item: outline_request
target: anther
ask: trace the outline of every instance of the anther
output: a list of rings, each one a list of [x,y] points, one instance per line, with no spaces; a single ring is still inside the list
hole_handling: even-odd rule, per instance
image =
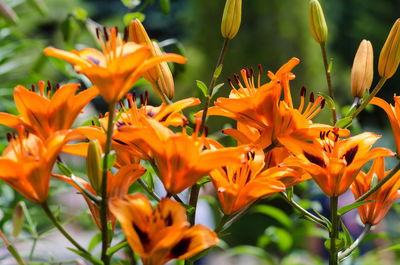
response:
[[[60,85],[58,81],[56,84],[56,89],[55,87],[56,90],[60,89]],[[79,86],[78,87],[79,89]]]
[[[227,77],[228,84],[232,87],[233,86],[232,81],[230,77]]]
[[[99,113],[99,118],[103,118],[103,114],[101,113]]]
[[[36,88],[34,84],[32,84],[31,87],[31,91],[34,92],[36,91]]]
[[[131,110],[133,106],[132,105],[132,94],[127,94],[126,97],[128,102],[128,106]]]
[[[320,107],[322,110],[324,108],[325,104],[325,100],[324,98],[321,102]]]
[[[103,27],[103,31],[105,40],[108,41],[109,41],[109,36],[108,35],[107,28],[105,27]]]
[[[114,27],[115,31],[115,35],[118,36],[118,27],[116,26]]]
[[[140,94],[140,104],[141,106],[145,104],[145,102],[144,95],[142,94]]]
[[[96,36],[99,41],[100,39],[100,28],[96,28]]]
[[[47,84],[47,91],[51,90],[49,91],[51,91],[52,89],[52,85],[50,81],[48,79]]]
[[[240,83],[239,76],[236,74],[234,74],[235,83],[236,82],[239,86]]]
[[[261,64],[258,64],[259,75],[260,73],[260,76],[262,72],[262,68]]]
[[[254,77],[254,71],[252,66],[250,69],[250,73],[251,77]]]
[[[125,26],[124,30],[124,34],[123,41],[126,42],[128,41],[129,33],[128,35],[129,31],[128,33],[128,27]]]
[[[246,74],[247,78],[250,78],[250,72],[248,68],[244,69],[246,70]]]
[[[145,92],[145,104],[146,106],[149,100],[149,94],[147,89]]]
[[[119,101],[119,104],[122,110],[124,107],[124,105],[122,101]]]
[[[304,85],[303,85],[300,90],[300,96],[303,97],[306,95],[306,89]]]
[[[92,127],[93,126],[95,126],[95,124],[94,120],[91,120]]]
[[[205,137],[207,137],[209,132],[209,128],[210,127],[206,126],[204,128],[204,133]]]
[[[12,139],[12,135],[9,133],[6,134],[7,140],[9,143]]]
[[[309,101],[312,103],[314,103],[315,99],[314,98],[314,93],[312,92],[311,91]]]

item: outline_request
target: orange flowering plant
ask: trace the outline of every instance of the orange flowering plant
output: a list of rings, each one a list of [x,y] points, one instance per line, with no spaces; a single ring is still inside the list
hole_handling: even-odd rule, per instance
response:
[[[250,249],[285,264],[289,264],[282,254],[267,253],[269,244],[275,243],[283,253],[292,247],[291,226],[298,218],[292,218],[272,204],[289,206],[307,220],[310,227],[326,238],[325,243],[317,241],[329,251],[329,265],[337,265],[353,254],[372,227],[379,224],[400,195],[399,163],[386,170],[384,161],[400,155],[399,96],[394,96],[394,106],[376,96],[387,80],[395,74],[400,61],[400,20],[396,21],[382,49],[378,63],[379,80],[374,89],[370,90],[373,79],[373,53],[371,41],[363,40],[354,58],[347,98],[355,100],[348,111],[339,111],[338,91],[332,85],[331,70],[327,54],[328,30],[322,6],[315,0],[309,2],[311,37],[320,45],[328,94],[315,90],[308,93],[306,87],[298,84],[297,75],[310,59],[287,56],[280,67],[274,65],[275,72],[266,71],[259,65],[257,75],[251,66],[228,78],[228,87],[218,83],[221,73],[228,74],[225,59],[230,44],[241,31],[243,9],[248,5],[240,0],[226,0],[222,16],[221,31],[223,46],[209,85],[197,79],[198,93],[178,100],[173,98],[185,86],[174,82],[174,71],[188,60],[180,54],[164,53],[175,39],[158,42],[150,38],[139,12],[126,15],[124,32],[120,34],[117,27],[107,28],[88,18],[80,18],[95,37],[97,48],[68,45],[66,50],[49,46],[42,51],[58,65],[73,66],[75,80],[56,83],[42,81],[28,89],[21,85],[16,86],[13,93],[16,112],[0,112],[0,123],[13,131],[7,134],[7,144],[0,159],[0,179],[33,205],[40,206],[51,222],[74,247],[69,247],[78,257],[76,263],[101,265],[124,264],[162,265],[172,263],[190,265],[201,258],[211,263],[210,255],[219,255],[218,248],[232,255],[243,250],[233,248],[228,251],[230,236],[236,231],[230,226],[247,213],[262,213],[279,221],[284,228],[265,223],[268,227],[258,240],[258,246]],[[48,203],[60,189],[75,200],[84,199],[83,207],[91,214],[88,223],[97,233],[86,248],[77,235],[70,234],[64,227],[64,216],[55,214]],[[365,130],[358,124],[357,117],[370,104],[384,110],[391,125],[397,153],[380,145],[385,135]],[[21,230],[24,223],[21,212],[27,216],[29,229],[35,240],[29,255],[19,253],[19,245],[10,243],[0,228],[0,235],[13,258],[20,265],[38,263],[51,264],[34,256],[36,241],[40,239],[27,207],[15,207],[14,230]],[[345,223],[346,213],[357,208],[363,227],[361,233],[353,241],[351,227]],[[303,200],[317,194],[330,203],[329,216],[323,216],[323,209],[314,209]],[[94,99],[107,105],[109,111],[93,114],[88,111]],[[201,218],[205,216],[200,201],[207,202],[215,222],[202,224]],[[131,9],[144,10],[151,1],[123,1]],[[216,128],[208,116],[222,116],[230,123]],[[339,201],[350,189],[354,195],[354,201],[346,201],[339,209]],[[139,87],[144,84],[150,85],[155,92],[141,92]],[[170,1],[160,1],[161,10],[167,13]],[[82,171],[73,161],[76,157],[87,167]],[[10,10],[0,2],[1,13],[9,15]],[[81,115],[89,115],[88,122],[80,124]],[[220,87],[226,93],[214,98]],[[65,199],[59,207],[64,210],[67,204]]]

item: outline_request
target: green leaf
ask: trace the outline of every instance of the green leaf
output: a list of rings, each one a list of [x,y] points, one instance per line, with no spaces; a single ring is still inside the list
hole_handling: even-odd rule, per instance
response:
[[[344,247],[346,248],[350,246],[353,242],[353,240],[348,230],[344,224],[345,223],[341,222],[341,226],[342,226],[343,233],[340,233],[344,235],[343,240],[344,238]]]
[[[146,171],[148,172],[147,177],[147,182],[146,182],[148,187],[151,192],[154,192],[154,187],[155,187],[154,183],[154,179],[153,176],[150,171]]]
[[[225,251],[226,254],[234,256],[235,255],[247,255],[262,258],[260,259],[268,260],[270,259],[269,254],[263,249],[257,247],[246,245],[241,245],[243,246],[239,246],[232,248],[231,248]]]
[[[106,170],[110,170],[113,166],[116,160],[116,153],[113,149],[112,152],[111,150],[107,157],[107,166]],[[103,169],[104,165],[104,154],[102,154],[102,157],[100,163],[100,168]]]
[[[260,213],[268,216],[275,219],[276,220],[284,226],[288,228],[289,228],[293,225],[292,221],[288,216],[286,213],[279,209],[268,205],[255,205],[251,211],[255,213]]]
[[[362,99],[362,102],[366,102],[365,101],[369,96],[370,94],[369,89],[366,89]]]
[[[370,200],[366,201],[357,202],[341,207],[338,211],[338,215],[341,216],[350,211],[358,207],[367,203],[374,202],[374,200]]]
[[[346,128],[351,125],[352,121],[352,118],[350,117],[345,117],[336,122],[335,126],[341,128]]]
[[[160,0],[160,6],[161,10],[164,15],[168,15],[170,10],[170,0]]]
[[[372,189],[377,185],[379,181],[377,175],[374,173],[372,177],[370,188],[371,189]]]
[[[264,234],[270,237],[272,241],[273,242],[278,245],[281,251],[285,252],[289,250],[292,247],[293,243],[293,239],[290,233],[288,232],[284,229],[277,227],[273,226],[269,226],[265,231]]]
[[[141,0],[121,0],[122,3],[129,9],[133,9],[141,4]]]
[[[47,15],[48,11],[48,8],[46,4],[43,0],[27,0],[28,3],[37,10],[40,14],[44,16]]]
[[[125,25],[128,26],[132,20],[138,19],[141,23],[142,22],[145,20],[145,14],[144,14],[140,12],[135,12],[131,13],[128,13],[124,15],[123,20]]]
[[[34,237],[38,237],[37,232],[36,226],[33,222],[30,214],[26,205],[24,201],[21,201],[20,204],[23,210],[24,214],[24,215],[26,218],[28,223],[28,227],[31,232],[33,236]]]
[[[206,98],[210,97],[209,96],[209,94],[208,89],[204,82],[203,82],[200,80],[196,80],[196,84],[198,88],[200,88],[201,91]]]
[[[320,92],[317,94],[322,97],[324,99],[325,99],[326,104],[328,105],[331,110],[335,110],[335,103],[331,97],[330,96]]]
[[[213,76],[216,80],[220,75],[222,71],[223,67],[223,66],[221,63],[216,69],[214,72]]]
[[[204,177],[196,183],[199,185],[202,185],[207,183],[210,182],[211,182],[211,180],[209,176],[205,176],[207,177]]]
[[[124,241],[112,247],[107,250],[106,255],[110,257],[116,252],[122,248],[123,248],[129,245],[128,241]]]
[[[69,250],[75,253],[96,265],[104,265],[104,263],[100,260],[94,257],[83,252],[83,251],[70,248],[66,248]]]
[[[225,83],[221,83],[217,85],[213,88],[212,97],[215,95],[224,84]]]
[[[95,234],[92,238],[90,242],[87,250],[90,252],[102,241],[102,237],[101,233],[96,233],[98,234]]]
[[[67,166],[61,162],[59,161],[57,161],[57,165],[58,169],[62,172],[61,173],[69,177],[71,177],[73,173],[71,169]]]
[[[328,226],[328,229],[331,230],[332,224],[329,219],[328,219],[317,211],[313,209],[313,210],[321,219],[325,221]]]
[[[293,186],[291,187],[286,189],[286,193],[288,197],[288,198],[290,201],[293,200],[294,191],[294,187]]]
[[[342,239],[337,239],[336,237],[335,242],[335,248],[338,250],[342,249],[344,246],[344,240]],[[329,251],[331,247],[330,248],[331,244],[331,240],[330,238],[328,239],[324,242],[324,245],[328,251]]]

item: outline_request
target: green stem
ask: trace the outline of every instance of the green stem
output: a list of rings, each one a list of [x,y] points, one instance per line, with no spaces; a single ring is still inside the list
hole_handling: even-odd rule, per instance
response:
[[[6,238],[1,229],[0,230],[0,236],[4,242],[7,247],[8,250],[12,255],[18,263],[20,265],[25,265],[24,261],[23,260],[19,254],[19,253],[15,248]]]
[[[294,201],[288,198],[287,194],[284,192],[280,192],[281,197],[295,209],[298,211],[310,220],[315,223],[327,229],[328,227],[328,226],[325,221],[307,211]]]
[[[218,59],[217,64],[213,73],[213,74],[208,90],[208,95],[209,95],[206,99],[203,111],[200,128],[199,129],[199,134],[201,135],[204,129],[205,124],[207,116],[208,109],[210,104],[213,91],[215,84],[216,84],[217,78],[214,74],[216,69],[221,65],[224,59],[229,41],[229,39],[225,39]]]
[[[325,73],[328,87],[329,93],[329,95],[332,99],[334,102],[334,97],[333,92],[331,79],[329,66],[327,56],[326,48],[325,43],[321,43],[320,45],[323,59],[325,69]],[[333,124],[336,124],[337,120],[336,111],[335,109],[331,109],[332,113],[332,116]]]
[[[353,114],[351,117],[353,119],[365,108],[372,99],[379,91],[383,86],[387,79],[381,78],[371,93],[368,97],[357,109]]]
[[[214,232],[218,234],[224,230],[225,229],[223,229],[225,225],[232,217],[233,216],[224,214],[220,220],[218,225],[217,226],[214,230]]]
[[[107,187],[108,163],[108,158],[111,148],[112,139],[114,127],[114,119],[116,102],[109,104],[107,132],[107,136],[104,150],[103,163],[102,181],[101,192],[101,196],[102,198],[100,206],[100,217],[102,232],[102,246],[101,259],[104,263],[104,265],[109,265],[110,262],[107,254],[107,250],[109,246],[107,218],[108,208]]]
[[[274,139],[271,144],[264,149],[263,150],[264,153],[266,153],[270,151],[276,147],[278,146],[279,142],[277,139]]]
[[[32,245],[29,255],[28,260],[31,260],[33,256],[34,250],[35,250],[38,238],[36,236],[35,238],[34,236]]]
[[[48,206],[47,201],[46,201],[41,204],[42,208],[54,225],[64,236],[66,238],[78,249],[86,254],[90,256],[90,253],[72,238],[66,231],[52,213]]]
[[[338,250],[336,247],[336,240],[338,239],[339,227],[339,218],[337,213],[338,207],[338,198],[337,196],[334,196],[330,197],[330,202],[331,210],[330,208],[331,214],[331,218],[332,228],[330,232],[330,248],[329,252],[330,254],[329,261],[329,265],[337,265],[338,263]]]
[[[365,225],[363,230],[357,239],[344,251],[340,253],[339,254],[339,260],[343,259],[350,255],[360,244],[366,235],[370,230],[372,225],[367,223]]]
[[[200,189],[200,184],[199,186],[196,182],[191,188],[189,203],[189,207],[190,206],[194,208],[194,210],[190,216],[189,215],[188,220],[191,226],[193,226],[195,222],[196,212],[196,208],[199,195]]]
[[[151,191],[143,180],[144,179],[139,178],[138,181],[138,182],[146,191],[150,196],[158,202],[160,202],[160,197],[159,199],[158,195]]]
[[[381,187],[392,177],[400,170],[400,161],[396,166],[396,167],[392,169],[392,171],[383,178],[380,182],[367,192],[361,196],[356,200],[354,201],[356,202],[354,203],[363,201],[375,192]]]

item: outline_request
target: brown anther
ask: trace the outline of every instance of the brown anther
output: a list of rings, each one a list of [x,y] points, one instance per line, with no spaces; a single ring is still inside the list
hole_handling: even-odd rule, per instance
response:
[[[115,31],[115,35],[118,36],[118,27],[116,26],[114,27]]]
[[[240,84],[240,80],[238,75],[236,74],[234,74],[234,78],[236,83],[239,85]]]
[[[103,27],[103,31],[104,37],[106,41],[109,41],[109,36],[108,35],[107,28],[105,27]]]
[[[145,92],[145,104],[146,106],[149,100],[149,94],[147,89]]]
[[[252,66],[250,69],[250,73],[251,77],[254,77],[254,71]]]
[[[132,96],[133,100],[136,100],[136,91],[134,91],[136,90],[132,91]]]
[[[9,143],[12,139],[12,135],[9,133],[6,134],[7,140]]]
[[[260,73],[260,76],[262,72],[262,68],[261,64],[258,64],[259,75]]]
[[[300,95],[301,97],[305,97],[306,93],[306,87],[303,85],[300,90]]]
[[[189,124],[189,120],[185,117],[182,118],[183,126],[183,127],[187,126]]]
[[[128,106],[131,110],[133,106],[132,105],[132,94],[127,94],[126,97],[128,102]]]
[[[124,107],[124,105],[122,101],[119,101],[119,104],[122,110]]]
[[[52,85],[50,81],[48,79],[47,84],[47,92],[52,90]]]
[[[93,126],[95,126],[95,124],[94,120],[91,120],[92,127]]]
[[[210,127],[206,126],[204,128],[204,133],[205,137],[207,137],[209,132],[209,128]]]
[[[141,107],[143,105],[145,105],[145,99],[143,94],[140,94],[140,103]]]
[[[99,41],[100,39],[100,28],[96,28],[96,36]]]
[[[233,86],[232,81],[230,77],[227,77],[228,84],[232,87]]]
[[[126,25],[124,28],[124,33],[123,42],[127,42],[128,40],[129,35],[128,28]]]
[[[320,107],[322,110],[324,108],[325,104],[325,100],[324,98],[321,102]]]
[[[34,84],[32,84],[31,87],[31,91],[34,92],[36,91],[36,88]]]
[[[246,70],[246,74],[247,78],[250,78],[250,72],[248,68],[244,69]]]
[[[55,89],[58,90],[60,87],[59,81],[58,83],[57,81]],[[79,89],[80,84],[78,87]]]
[[[279,80],[277,80],[277,84],[280,84],[282,82]]]
[[[10,135],[12,135],[12,139],[16,139],[16,133],[14,132]]]
[[[99,118],[103,118],[103,114],[101,113],[99,113]]]
[[[312,104],[313,103],[315,102],[314,93],[312,92],[311,91],[309,100]]]

